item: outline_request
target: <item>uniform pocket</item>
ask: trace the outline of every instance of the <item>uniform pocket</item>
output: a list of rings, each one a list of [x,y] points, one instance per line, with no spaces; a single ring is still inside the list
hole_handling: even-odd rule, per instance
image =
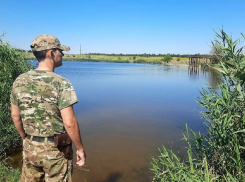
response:
[[[61,152],[60,152],[56,145],[53,143],[45,143],[45,150],[47,158],[47,159],[51,160],[49,159],[58,159],[63,157],[65,155]]]

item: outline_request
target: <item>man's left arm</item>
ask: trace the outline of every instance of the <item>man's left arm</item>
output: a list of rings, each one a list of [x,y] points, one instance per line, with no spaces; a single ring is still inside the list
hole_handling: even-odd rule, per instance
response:
[[[18,132],[23,140],[23,145],[24,147],[25,139],[25,132],[23,126],[23,124],[21,118],[20,112],[18,106],[16,105],[11,102],[11,116],[15,126]]]

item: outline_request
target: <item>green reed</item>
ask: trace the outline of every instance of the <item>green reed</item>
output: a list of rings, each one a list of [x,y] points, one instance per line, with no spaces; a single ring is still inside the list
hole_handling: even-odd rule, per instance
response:
[[[0,95],[0,139],[1,137],[0,144],[0,156],[6,151],[19,145],[20,145],[20,138],[18,133],[16,130],[11,118],[10,101],[10,96],[12,85],[15,79],[22,73],[28,71],[33,67],[27,62],[23,53],[12,47],[6,42],[0,39]]]
[[[232,36],[228,36],[222,29],[219,33],[215,32],[217,38],[212,42],[214,49],[214,55],[218,61],[216,69],[222,73],[224,81],[215,89],[210,86],[202,89],[200,97],[197,102],[205,108],[201,115],[205,118],[204,126],[207,133],[193,132],[187,125],[183,133],[183,138],[188,144],[186,148],[187,154],[187,159],[176,155],[172,151],[168,150],[163,146],[160,150],[160,156],[152,158],[151,169],[154,174],[153,181],[201,181],[205,182],[218,181],[245,181],[245,175],[244,173],[245,169],[245,105],[245,60],[243,50],[243,46],[240,45],[240,39],[233,40]],[[242,33],[243,40],[245,38]]]

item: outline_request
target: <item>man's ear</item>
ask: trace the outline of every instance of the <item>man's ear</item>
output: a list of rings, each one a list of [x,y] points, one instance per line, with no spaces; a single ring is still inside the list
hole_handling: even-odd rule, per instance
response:
[[[49,58],[54,58],[55,56],[53,50],[48,50],[46,54],[46,57]]]

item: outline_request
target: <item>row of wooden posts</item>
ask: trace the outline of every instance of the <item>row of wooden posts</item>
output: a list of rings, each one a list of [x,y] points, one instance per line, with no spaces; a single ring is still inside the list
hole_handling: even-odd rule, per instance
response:
[[[199,66],[201,63],[208,64],[208,63],[210,64],[214,64],[215,62],[215,61],[214,57],[210,56],[205,56],[207,57],[201,56],[192,56],[190,57],[189,58],[189,65],[195,66]]]

